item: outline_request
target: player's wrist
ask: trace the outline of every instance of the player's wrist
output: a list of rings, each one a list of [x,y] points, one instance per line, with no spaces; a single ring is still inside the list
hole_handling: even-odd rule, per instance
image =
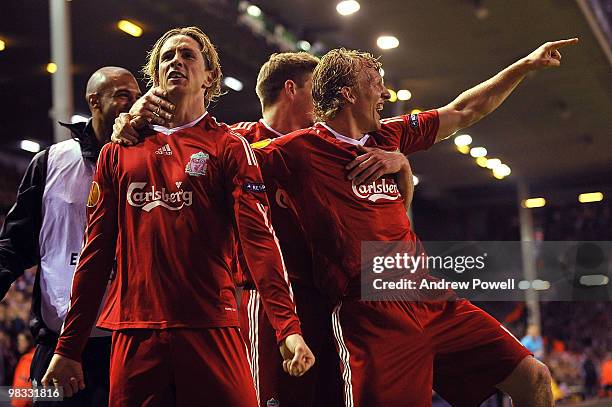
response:
[[[515,72],[522,75],[525,75],[531,71],[536,70],[538,67],[535,60],[529,56],[525,56],[513,64],[512,67]]]
[[[80,352],[76,352],[66,349],[65,347],[58,343],[53,355],[57,355],[63,358],[69,359],[75,362],[80,363],[81,363],[81,361]]]
[[[277,338],[277,342],[279,346],[280,345],[284,344],[287,339],[288,338],[292,335],[298,335],[301,337],[303,336],[301,330],[299,321],[293,321],[285,327],[281,333]]]

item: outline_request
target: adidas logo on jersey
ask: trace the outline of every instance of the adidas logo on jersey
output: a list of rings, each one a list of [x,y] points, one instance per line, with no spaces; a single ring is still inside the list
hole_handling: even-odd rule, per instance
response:
[[[172,155],[172,150],[171,150],[169,145],[167,144],[165,144],[165,145],[159,148],[155,151],[155,154],[164,155]]]

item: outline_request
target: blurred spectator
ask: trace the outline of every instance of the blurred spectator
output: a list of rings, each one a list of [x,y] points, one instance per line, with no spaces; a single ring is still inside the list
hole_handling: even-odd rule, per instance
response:
[[[29,336],[29,329],[28,327],[32,288],[35,276],[35,268],[25,270],[24,275],[13,285],[2,302],[0,302],[0,385],[5,386],[11,385],[13,381],[13,373],[18,359],[23,353],[23,346],[28,343],[20,334],[24,333]]]
[[[542,228],[544,232],[544,239],[548,241],[571,241],[573,240],[592,241],[602,240],[600,241],[612,240],[612,205],[608,202],[600,202],[580,205],[573,205],[555,206],[534,212],[535,224]]]
[[[539,327],[535,325],[530,324],[527,329],[527,334],[522,338],[521,343],[539,360],[543,359],[544,353],[544,349],[542,337],[540,336]]]
[[[17,338],[17,347],[18,351],[21,356],[15,370],[14,378],[12,386],[15,387],[24,387],[31,388],[31,383],[29,379],[30,375],[30,368],[35,349],[33,345],[33,341],[31,335],[27,332],[21,332]],[[32,400],[24,399],[17,400],[12,400],[11,405],[13,407],[29,407],[33,404]]]
[[[33,341],[31,335],[28,331],[22,331],[17,337],[17,350],[20,356],[22,356],[30,351],[33,347]]]
[[[594,357],[591,351],[587,350],[584,355],[581,368],[582,372],[583,381],[584,385],[583,394],[586,399],[592,398],[596,396],[598,392],[598,387],[599,383],[597,369],[595,363],[593,359]]]
[[[471,202],[469,206],[457,206],[449,207],[443,206],[438,202],[416,199],[413,206],[415,230],[423,241],[520,241],[520,230],[517,210],[514,204],[480,205]],[[532,210],[534,221],[534,229],[542,241],[570,241],[577,240],[612,241],[612,203],[604,201],[595,203],[583,204],[550,205]]]
[[[541,304],[542,334],[549,339],[550,348],[544,360],[549,367],[554,378],[565,395],[564,401],[574,401],[595,396],[600,390],[599,386],[597,368],[606,352],[612,345],[612,335],[610,335],[610,322],[612,318],[612,302],[546,302]],[[601,381],[603,384],[605,372],[602,363]],[[612,370],[608,375],[612,377]]]
[[[584,353],[589,347],[597,357],[603,357],[606,351],[612,348],[612,336],[609,329],[612,325],[612,302],[542,302],[541,308],[542,334],[554,344],[561,340],[565,346],[555,345],[559,350],[564,350],[575,353]]]
[[[565,345],[563,342],[563,341],[557,339],[553,339],[551,346],[551,350],[554,352],[564,352],[565,350]]]
[[[551,388],[553,396],[554,401],[556,402],[561,400],[566,397],[566,393],[562,387],[558,385],[557,381],[556,380],[552,371],[551,372],[552,377],[551,384]]]
[[[14,367],[16,363],[16,358],[14,353],[12,349],[12,341],[10,336],[4,332],[0,330],[0,386],[7,386],[11,384],[13,375]]]
[[[601,365],[601,383],[603,390],[603,394],[608,397],[612,397],[612,352],[608,352],[606,356]]]

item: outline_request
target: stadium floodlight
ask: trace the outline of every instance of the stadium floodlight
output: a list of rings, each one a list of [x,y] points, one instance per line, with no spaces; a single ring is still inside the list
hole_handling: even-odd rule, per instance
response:
[[[140,37],[143,33],[143,29],[138,25],[128,20],[121,20],[117,23],[117,27],[122,31],[132,36],[136,37]]]
[[[397,94],[394,90],[389,88],[390,89],[387,89],[390,95],[389,102],[395,103],[398,99]]]
[[[544,207],[546,204],[546,199],[541,197],[536,197],[538,198],[530,198],[523,200],[522,205],[525,208],[537,208]]]
[[[526,290],[532,287],[530,281],[526,280],[520,280],[518,284],[518,288],[522,290]]]
[[[482,147],[475,147],[470,149],[470,155],[475,158],[481,157],[485,157],[487,154],[487,152],[486,148]]]
[[[413,114],[418,114],[422,112],[422,110],[417,108],[413,109],[412,109],[410,113]]]
[[[5,41],[1,40],[0,41],[0,51],[4,51],[6,47]]]
[[[379,70],[381,77],[383,77],[385,76],[385,70],[382,68],[380,68],[380,72]]]
[[[502,164],[501,160],[496,158],[492,158],[487,160],[486,168],[493,170],[494,169],[501,166]]]
[[[86,122],[88,121],[88,118],[84,116],[78,114],[74,114],[76,115],[71,116],[71,123]]]
[[[454,140],[455,145],[460,146],[468,146],[473,142],[472,137],[468,134],[463,134],[455,137]]]
[[[385,35],[387,36],[382,36],[378,37],[377,42],[378,47],[384,50],[396,48],[399,46],[399,41],[395,36],[391,36]]]
[[[397,95],[398,99],[402,101],[407,101],[411,99],[412,95],[410,91],[405,89],[400,89],[402,90],[398,90]]]
[[[602,192],[591,192],[589,193],[583,193],[578,196],[578,199],[580,203],[600,202],[604,199],[604,196]]]
[[[49,62],[46,67],[47,72],[53,74],[57,72],[57,68],[58,68],[56,64],[52,62]]]
[[[336,9],[339,14],[343,16],[347,16],[356,13],[360,8],[360,3],[354,0],[344,0],[346,1],[342,1],[337,4]]]
[[[460,153],[465,154],[469,154],[470,150],[470,147],[468,146],[457,146],[457,149]]]
[[[243,88],[243,83],[239,80],[233,77],[229,76],[225,77],[223,81],[226,86],[231,89],[235,91],[241,91]]]
[[[481,167],[486,168],[487,166],[488,159],[485,157],[477,157],[476,160],[477,165]]]
[[[415,175],[413,175],[413,185],[415,186],[419,184],[419,178]]]
[[[300,40],[297,45],[298,45],[299,48],[304,51],[309,51],[311,48],[311,43],[305,40]]]
[[[584,275],[580,277],[579,281],[581,285],[588,286],[600,286],[607,285],[609,282],[609,278],[607,275],[599,274],[595,274],[591,275]]]
[[[549,281],[539,279],[535,279],[531,284],[531,285],[533,289],[538,291],[545,290],[549,289],[551,285]]]
[[[247,14],[248,14],[253,17],[260,17],[262,13],[261,9],[258,6],[254,5],[249,5],[246,10]]]
[[[36,153],[40,151],[40,144],[36,142],[29,140],[21,140],[20,144],[20,148],[24,150],[29,152]]]
[[[496,178],[501,179],[511,174],[511,170],[509,166],[505,164],[500,164],[502,165],[497,166],[492,169],[493,173],[493,174]]]

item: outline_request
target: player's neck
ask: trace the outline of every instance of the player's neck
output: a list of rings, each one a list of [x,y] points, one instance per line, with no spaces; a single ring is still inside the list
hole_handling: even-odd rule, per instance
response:
[[[277,103],[263,110],[262,115],[263,119],[269,127],[282,134],[287,134],[293,131],[299,130],[300,126],[295,119],[295,115],[291,114],[290,104]]]
[[[104,118],[100,116],[94,115],[92,119],[92,126],[95,137],[98,143],[99,147],[101,147],[109,141],[110,141],[110,137],[112,133],[112,125],[110,126],[105,123]]]
[[[334,118],[326,120],[325,123],[331,128],[342,135],[356,140],[360,140],[367,131],[361,129],[354,117],[345,111],[340,111]]]
[[[172,121],[168,124],[167,128],[175,128],[189,123],[195,120],[199,117],[203,115],[206,111],[203,98],[199,98],[189,97],[189,95],[185,95],[185,97],[170,95],[169,100],[176,106]]]

